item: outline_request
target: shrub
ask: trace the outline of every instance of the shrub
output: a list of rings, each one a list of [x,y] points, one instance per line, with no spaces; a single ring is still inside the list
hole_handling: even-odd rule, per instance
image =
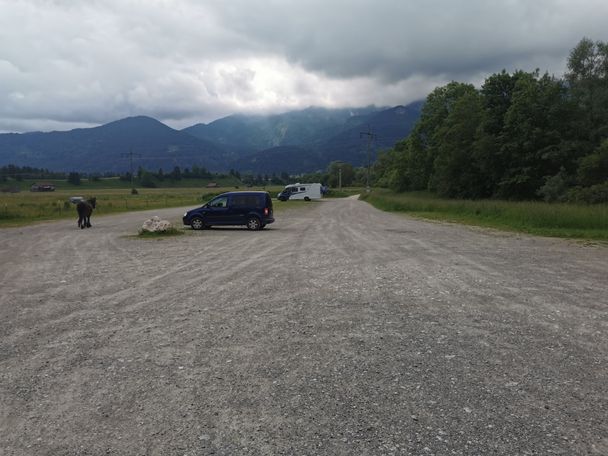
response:
[[[608,180],[606,182],[588,187],[576,187],[570,190],[567,195],[568,201],[575,202],[582,202],[592,204],[608,203]]]
[[[556,175],[548,178],[543,186],[538,190],[537,194],[542,197],[545,202],[561,202],[565,201],[568,188],[568,184],[563,167],[561,172]]]
[[[594,153],[583,158],[580,163],[578,171],[578,179],[580,184],[586,187],[594,186],[598,184],[602,184],[603,180],[608,176],[608,140],[605,140],[596,150]]]

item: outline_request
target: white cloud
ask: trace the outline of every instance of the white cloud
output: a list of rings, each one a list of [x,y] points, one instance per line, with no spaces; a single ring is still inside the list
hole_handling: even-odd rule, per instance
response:
[[[0,0],[0,132],[96,125],[130,115],[150,115],[177,127],[214,119],[235,112],[274,112],[314,105],[325,106],[395,105],[423,98],[433,87],[453,79],[478,83],[487,75],[502,69],[546,70],[561,75],[570,49],[584,36],[608,42],[608,3],[603,0],[581,0],[575,3],[562,0],[503,0],[428,0],[410,1],[386,0],[229,0],[69,0]]]

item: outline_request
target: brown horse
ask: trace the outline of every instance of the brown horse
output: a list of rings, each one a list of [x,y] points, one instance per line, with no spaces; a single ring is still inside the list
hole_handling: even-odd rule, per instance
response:
[[[90,217],[96,205],[96,199],[94,196],[93,198],[83,201],[78,202],[76,208],[79,216],[78,221],[78,227],[82,229],[86,228],[91,227],[90,221]]]

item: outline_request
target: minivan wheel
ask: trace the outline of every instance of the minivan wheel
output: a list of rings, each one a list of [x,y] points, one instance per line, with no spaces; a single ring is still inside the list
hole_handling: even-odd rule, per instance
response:
[[[306,201],[310,201],[310,198],[309,197],[305,197],[304,200]]]
[[[249,230],[257,230],[261,229],[261,224],[260,220],[256,217],[250,217],[247,221],[246,225]]]
[[[200,230],[204,228],[205,226],[203,219],[199,217],[194,217],[191,221],[191,225],[192,229],[196,230]]]

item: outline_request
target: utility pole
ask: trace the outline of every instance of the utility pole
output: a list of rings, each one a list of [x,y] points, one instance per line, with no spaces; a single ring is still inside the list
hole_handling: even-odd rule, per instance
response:
[[[342,189],[342,166],[339,166],[338,170],[339,172],[339,191],[343,190]]]
[[[130,161],[130,173],[131,187],[131,191],[133,194],[135,189],[134,186],[134,181],[133,162],[133,158],[134,156],[141,157],[141,154],[137,153],[133,153],[133,151],[131,147],[130,150],[128,154],[121,154],[121,156],[125,157],[125,156],[129,157]]]
[[[367,145],[367,161],[366,184],[366,192],[369,193],[370,191],[370,169],[371,161],[370,157],[371,151],[371,144],[373,140],[377,138],[377,135],[372,133],[371,126],[368,125],[368,132],[360,132],[360,138],[367,136],[368,140]]]

